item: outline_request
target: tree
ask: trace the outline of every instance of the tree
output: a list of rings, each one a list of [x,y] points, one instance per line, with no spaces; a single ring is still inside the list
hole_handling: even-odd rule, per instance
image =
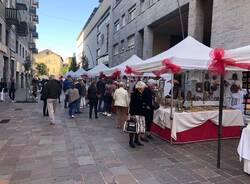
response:
[[[76,59],[75,53],[71,59],[71,62],[69,67],[69,71],[73,70],[72,71],[74,72],[78,70],[79,69],[79,65],[78,67]]]
[[[62,69],[61,67],[61,72],[60,73],[61,75],[65,75],[69,70],[69,66],[67,65],[63,65]]]
[[[81,59],[82,68],[86,70],[88,69],[89,65],[88,59],[84,53],[83,51]]]
[[[36,66],[35,70],[36,68],[36,72],[37,76],[48,75],[49,71],[48,67],[43,63],[37,63]]]

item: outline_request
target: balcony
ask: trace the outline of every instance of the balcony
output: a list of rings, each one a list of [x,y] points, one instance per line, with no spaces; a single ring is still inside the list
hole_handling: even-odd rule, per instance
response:
[[[31,49],[31,50],[33,54],[38,54],[38,49],[36,48],[35,48]]]
[[[35,49],[36,49],[36,44],[34,42],[30,42],[29,44],[29,48],[30,50]]]
[[[23,3],[16,3],[16,9],[18,10],[27,11],[27,5]]]
[[[26,22],[19,22],[21,23],[17,25],[17,27],[16,32],[18,36],[25,37],[28,35],[28,26]]]
[[[33,38],[38,39],[39,35],[38,37],[38,32],[33,32],[31,33]]]
[[[31,33],[32,32],[36,32],[37,30],[36,26],[31,24],[29,29]]]
[[[36,9],[35,7],[31,7],[29,10],[30,14],[35,15],[37,14]]]
[[[5,8],[5,17],[7,24],[12,25],[18,25],[20,22],[21,18],[19,10],[12,8]]]
[[[32,6],[37,7],[35,8],[39,8],[39,1],[37,0],[33,0],[32,2]]]
[[[32,21],[38,24],[39,22],[39,20],[38,15],[34,15],[33,17],[32,15]]]

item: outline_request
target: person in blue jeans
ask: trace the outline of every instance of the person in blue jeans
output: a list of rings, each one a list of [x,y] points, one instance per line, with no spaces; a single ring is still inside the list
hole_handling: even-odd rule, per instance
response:
[[[104,110],[104,99],[105,87],[106,83],[105,82],[105,78],[101,77],[103,78],[100,78],[96,84],[97,91],[98,97],[98,112],[103,112]]]
[[[74,86],[76,85],[74,83],[71,88],[68,90],[67,90],[66,94],[68,95],[69,109],[69,115],[71,118],[75,118],[75,116],[74,116],[77,110],[77,104],[80,97],[78,89]]]

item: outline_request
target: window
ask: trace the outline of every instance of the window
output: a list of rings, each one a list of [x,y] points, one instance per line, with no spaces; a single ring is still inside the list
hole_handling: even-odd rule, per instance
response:
[[[97,38],[97,43],[98,45],[101,41],[101,33],[98,33]]]
[[[0,22],[0,42],[2,42],[2,24]]]
[[[125,51],[125,41],[123,40],[121,40],[121,53]]]
[[[128,42],[128,49],[130,49],[134,48],[135,44],[135,35],[132,35],[127,38]]]
[[[118,43],[114,45],[113,48],[113,55],[118,55],[119,53],[119,44]]]
[[[22,47],[20,43],[19,48],[19,54],[21,57],[22,51]]]
[[[100,57],[100,49],[97,49],[97,58]]]
[[[145,0],[140,0],[140,12],[142,12],[146,10],[146,5]]]
[[[136,14],[135,16],[136,10],[136,5],[135,5],[129,9],[128,12],[129,13],[128,17],[128,21],[131,21],[135,18]]]
[[[114,24],[114,30],[115,32],[119,31],[120,27],[120,23],[118,19]]]
[[[126,22],[125,15],[124,13],[122,16],[122,22],[121,20],[122,24],[122,27],[125,26]]]
[[[22,56],[24,59],[24,46],[22,49]]]

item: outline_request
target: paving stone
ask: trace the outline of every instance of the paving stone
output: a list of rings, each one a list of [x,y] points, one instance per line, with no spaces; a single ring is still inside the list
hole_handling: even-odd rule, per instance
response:
[[[88,121],[88,109],[84,109],[82,114],[77,116],[74,120],[69,119],[67,112],[62,106],[57,108],[57,125],[53,127],[49,126],[49,119],[42,117],[42,104],[13,104],[6,103],[3,108],[0,104],[0,117],[3,119],[11,119],[10,123],[0,125],[0,183],[15,184],[106,184],[123,183],[127,184],[131,183],[144,184],[225,184],[249,184],[250,178],[242,172],[243,165],[238,160],[238,156],[236,150],[238,143],[238,139],[223,140],[223,146],[222,169],[216,169],[216,156],[217,142],[207,142],[179,145],[172,145],[155,137],[155,139],[143,147],[132,149],[128,146],[128,135],[123,133],[116,129],[114,120],[107,117],[101,117],[97,120]],[[21,107],[22,113],[14,110]]]

